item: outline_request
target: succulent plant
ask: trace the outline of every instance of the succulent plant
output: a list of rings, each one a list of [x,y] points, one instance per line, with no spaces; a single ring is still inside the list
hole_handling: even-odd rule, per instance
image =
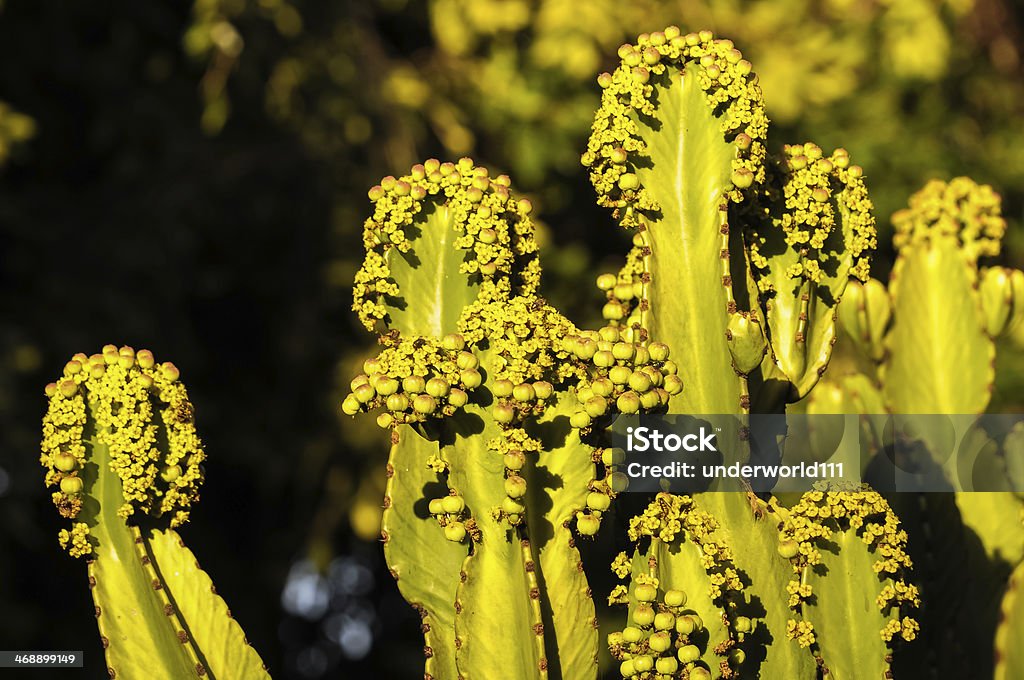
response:
[[[822,386],[837,397],[836,411],[905,414],[982,414],[988,408],[994,379],[995,339],[1016,330],[1024,316],[1024,272],[983,263],[998,255],[1005,228],[999,197],[992,188],[960,176],[947,182],[933,180],[911,198],[908,207],[892,216],[898,255],[888,286],[874,279],[851,286],[839,310],[842,324],[841,361]],[[907,649],[906,659],[896,658],[908,667],[953,670],[987,676],[992,672],[988,654],[979,662],[971,650],[991,648],[999,616],[999,602],[1012,569],[1024,559],[1024,530],[1021,499],[1010,491],[1018,488],[1019,428],[1004,437],[989,434],[961,416],[946,427],[919,432],[925,451],[953,488],[965,490],[954,494],[895,494],[890,500],[908,527],[909,551],[920,567],[918,575],[922,596],[921,643]],[[971,482],[976,469],[990,470],[989,480],[1002,480],[1006,490],[974,491]],[[961,444],[979,454],[950,456],[953,446]],[[950,630],[958,631],[950,644]]]
[[[238,623],[175,529],[187,521],[202,484],[205,452],[194,425],[194,409],[174,363],[158,363],[150,351],[108,345],[95,355],[76,354],[65,366],[61,379],[45,387],[49,403],[43,422],[41,463],[46,469],[46,485],[56,488],[51,498],[61,516],[71,521],[70,529],[62,529],[57,539],[72,557],[84,558],[110,678],[269,677],[258,654],[248,643]]]
[[[365,225],[366,261],[357,276],[354,309],[384,347],[354,380],[341,408],[347,415],[382,408],[377,423],[393,433],[383,527],[386,556],[403,594],[423,616],[428,677],[596,677],[599,656],[594,605],[576,544],[597,532],[624,486],[621,451],[608,448],[607,428],[615,415],[640,413],[745,414],[755,407],[776,412],[810,392],[826,368],[836,333],[836,308],[850,277],[865,277],[876,234],[861,171],[841,148],[827,156],[814,144],[787,146],[778,160],[766,154],[767,121],[753,68],[729,41],[671,27],[619,48],[620,67],[597,78],[604,95],[583,160],[602,204],[635,236],[623,270],[597,279],[606,296],[604,328],[581,331],[538,297],[539,267],[527,203],[511,196],[507,177],[492,178],[466,158],[452,165],[430,160],[370,190],[373,212]],[[903,578],[909,566],[898,521],[883,499],[868,489],[814,491],[790,509],[737,486],[695,497],[661,494],[629,526],[636,553],[615,558],[614,569],[631,584],[614,589],[609,602],[629,603],[629,625],[608,640],[623,677],[815,677],[824,666],[843,678],[860,662],[887,671],[896,639],[914,639],[916,592]],[[851,651],[845,623],[879,630]],[[851,620],[845,609],[853,597],[872,604]],[[742,424],[726,440],[746,450]]]
[[[934,532],[937,519],[905,496],[887,499],[866,485],[822,484],[798,497],[753,492],[745,480],[718,481],[711,491],[692,495],[656,494],[628,523],[629,548],[611,561],[619,579],[607,602],[628,605],[626,625],[598,644],[598,613],[579,547],[621,510],[630,512],[622,451],[610,447],[609,428],[616,415],[677,413],[734,416],[719,440],[739,460],[751,455],[746,417],[753,413],[813,412],[980,413],[987,406],[994,335],[1012,330],[1024,315],[1024,275],[1008,269],[979,269],[978,259],[996,254],[1004,228],[994,192],[964,179],[928,185],[894,221],[900,257],[888,288],[867,278],[877,234],[862,171],[843,148],[827,153],[813,143],[783,146],[777,157],[767,154],[768,125],[757,75],[731,41],[669,27],[619,48],[620,66],[597,77],[603,96],[583,159],[599,201],[634,238],[622,270],[599,276],[605,326],[581,329],[541,298],[539,253],[529,201],[513,194],[510,180],[464,158],[456,162],[426,161],[369,189],[372,213],[363,226],[364,261],[356,276],[353,310],[380,345],[340,401],[344,415],[371,413],[390,437],[382,531],[385,557],[401,593],[422,616],[426,678],[594,678],[610,657],[624,679],[891,677],[923,656],[932,664],[959,649],[941,649],[941,623],[972,613],[994,614],[1009,571],[1024,555],[1019,501],[1012,494],[958,494],[951,510],[981,538],[968,573],[985,576],[963,590],[974,602],[960,611],[935,594],[950,581],[947,559],[957,544]],[[87,557],[111,673],[132,677],[157,662],[166,675],[263,676],[262,665],[176,533],[198,495],[204,455],[177,369],[146,352],[109,346],[92,358],[77,354],[48,392],[42,459],[59,513],[75,522],[58,537],[73,556]],[[997,645],[997,672],[1012,678],[1018,604],[1013,580],[1003,602],[1004,626],[978,626],[970,644]],[[1024,432],[1015,430],[993,445],[977,433],[979,451],[1015,478]],[[829,375],[840,318],[850,338]],[[932,559],[921,581],[910,572],[917,555]],[[993,511],[1004,512],[994,527],[982,520]]]

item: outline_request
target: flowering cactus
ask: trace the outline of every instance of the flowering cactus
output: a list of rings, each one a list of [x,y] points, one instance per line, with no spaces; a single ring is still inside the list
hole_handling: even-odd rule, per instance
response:
[[[766,156],[767,122],[755,74],[730,42],[672,27],[620,48],[621,66],[597,78],[604,94],[583,159],[601,203],[635,236],[622,271],[598,277],[607,325],[596,331],[580,330],[537,296],[540,269],[527,203],[510,194],[509,183],[464,159],[454,164],[428,160],[401,178],[388,177],[368,192],[374,212],[365,225],[366,259],[356,278],[354,309],[384,348],[352,382],[341,406],[346,415],[378,409],[377,423],[392,433],[383,529],[386,557],[402,593],[422,614],[427,678],[594,678],[597,673],[596,611],[575,543],[596,533],[620,491],[621,451],[607,448],[606,431],[613,415],[647,412],[747,413],[755,407],[776,411],[809,392],[826,369],[836,331],[835,310],[851,276],[865,278],[876,235],[861,171],[841,148],[827,156],[814,144],[786,147],[779,160]],[[661,494],[629,527],[637,552],[617,558],[612,568],[632,583],[614,589],[611,603],[629,603],[631,625],[607,641],[624,677],[816,677],[822,667],[843,678],[860,662],[887,672],[895,639],[914,639],[916,592],[902,579],[908,566],[897,521],[885,501],[869,490],[811,492],[792,510],[737,489],[695,497]],[[839,621],[879,631],[852,648]],[[862,615],[845,613],[852,599],[872,603]],[[822,554],[825,539],[837,540],[843,549]]]
[[[194,427],[193,408],[175,365],[169,362],[157,363],[150,351],[107,345],[99,355],[76,354],[65,366],[61,379],[46,386],[49,407],[44,418],[41,463],[46,470],[46,485],[56,488],[51,497],[61,516],[71,521],[71,528],[59,531],[59,542],[73,556],[87,559],[89,582],[110,678],[269,677],[257,653],[249,646],[238,624],[174,529],[187,521],[203,480],[202,463],[206,455]]]
[[[998,195],[990,187],[961,176],[948,182],[932,181],[910,199],[909,206],[893,215],[894,241],[899,253],[888,286],[874,280],[851,286],[840,308],[843,362],[823,386],[833,401],[832,411],[946,414],[981,414],[988,408],[995,374],[996,339],[1019,328],[1024,318],[1024,273],[1010,268],[983,266],[984,259],[997,256],[1006,227]],[[991,657],[972,650],[991,648],[1000,616],[998,605],[1012,567],[1024,560],[1024,531],[1021,500],[1013,493],[974,491],[952,495],[896,496],[892,500],[909,529],[911,555],[926,565],[922,577],[921,643],[907,649],[906,666],[984,676],[991,674]],[[998,442],[979,430],[956,435],[975,437],[978,454],[1018,488],[1022,437],[1019,428]],[[951,476],[962,474],[946,455],[948,434],[936,430],[919,433],[935,463]],[[811,400],[829,398],[815,393]]]

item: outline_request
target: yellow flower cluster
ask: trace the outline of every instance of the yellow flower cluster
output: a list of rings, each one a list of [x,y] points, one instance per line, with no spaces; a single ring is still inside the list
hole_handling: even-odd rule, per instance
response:
[[[73,557],[80,557],[89,555],[93,553],[93,547],[89,539],[89,530],[88,525],[84,522],[74,522],[70,531],[63,529],[58,532],[58,540],[61,547],[68,550],[69,554]]]
[[[811,587],[800,580],[803,570],[821,562],[819,548],[836,532],[854,531],[876,556],[872,570],[882,578],[884,585],[876,598],[876,604],[883,615],[895,610],[895,615],[880,633],[887,642],[897,633],[909,642],[916,635],[917,623],[910,617],[899,618],[907,609],[919,606],[920,602],[918,589],[904,579],[913,563],[906,551],[907,535],[900,527],[899,519],[882,496],[865,485],[858,490],[828,491],[816,489],[804,494],[796,505],[783,516],[780,540],[797,542],[800,551],[791,558],[794,574],[787,587],[790,608],[798,611],[813,595]],[[805,647],[814,642],[814,634],[809,622],[803,629],[793,621],[787,635]]]
[[[205,453],[193,425],[193,408],[174,364],[157,364],[150,351],[106,345],[101,353],[88,356],[78,353],[66,365],[60,381],[47,385],[48,409],[44,418],[40,463],[47,469],[46,485],[60,487],[52,498],[62,516],[75,519],[83,510],[82,495],[88,493],[96,478],[84,474],[87,463],[99,463],[98,475],[117,474],[124,502],[116,512],[125,521],[138,510],[154,517],[169,517],[172,528],[186,522],[191,505],[198,497]]]
[[[1001,197],[988,185],[979,185],[967,177],[957,177],[948,182],[933,180],[910,198],[909,207],[893,214],[894,244],[900,250],[913,245],[947,237],[958,239],[966,253],[974,259],[999,255],[1002,238],[1006,230],[1006,223],[1001,214]]]
[[[623,45],[619,50],[621,63],[614,73],[602,73],[597,80],[603,89],[601,106],[596,115],[587,149],[580,161],[590,169],[591,181],[597,191],[599,205],[614,208],[621,225],[628,228],[641,226],[640,214],[659,211],[658,204],[641,184],[634,170],[648,161],[646,144],[641,137],[637,117],[656,115],[657,103],[655,87],[669,87],[672,78],[681,72],[687,77],[694,76],[705,94],[707,104],[719,119],[724,143],[732,143],[737,150],[728,197],[735,202],[743,201],[743,190],[764,180],[765,137],[768,125],[761,92],[750,64],[729,40],[716,40],[710,30],[682,35],[678,27],[670,26],[663,31],[640,35],[636,45]]]
[[[630,519],[628,534],[631,541],[637,542],[643,537],[652,537],[668,543],[690,539],[702,550],[701,562],[710,579],[709,594],[714,601],[732,598],[726,592],[738,593],[744,587],[732,562],[733,556],[732,550],[715,535],[720,525],[711,514],[699,508],[691,496],[660,493],[642,514]]]
[[[790,618],[787,623],[786,635],[787,639],[796,641],[801,648],[809,648],[815,641],[814,625],[807,621],[797,621]]]
[[[782,159],[771,167],[770,180],[761,199],[765,205],[779,207],[763,209],[769,215],[770,230],[780,230],[786,246],[799,255],[799,261],[787,267],[786,276],[820,283],[828,271],[835,271],[841,262],[849,262],[851,275],[863,280],[868,278],[871,254],[877,246],[877,231],[861,168],[851,164],[848,152],[842,148],[835,150],[830,157],[824,157],[821,148],[811,143],[784,146]],[[772,265],[765,253],[773,250],[774,234],[755,226],[750,231],[750,259],[756,271],[765,272]],[[774,286],[769,278],[761,276],[757,282],[762,292],[770,292]]]
[[[342,401],[342,411],[348,416],[378,408],[386,409],[378,417],[377,422],[382,428],[389,429],[398,424],[422,422],[428,418],[453,414],[468,402],[470,392],[479,387],[483,379],[479,370],[479,358],[467,346],[461,334],[450,334],[442,338],[420,337],[401,338],[396,335],[385,335],[380,340],[386,347],[378,356],[363,363],[364,372],[353,379],[350,384],[351,391]]]
[[[458,324],[459,331],[472,346],[486,341],[492,353],[490,368],[496,380],[507,380],[517,385],[528,382],[545,380],[558,383],[575,374],[562,343],[563,337],[576,332],[575,326],[542,298],[531,294],[503,298],[499,296],[487,301],[481,300],[465,309]]]
[[[421,238],[466,252],[459,272],[478,284],[503,279],[510,280],[516,291],[532,293],[538,284],[540,273],[533,225],[529,217],[532,207],[527,199],[517,200],[511,195],[509,178],[504,175],[492,178],[486,168],[476,166],[472,159],[464,158],[455,163],[442,163],[435,158],[414,166],[410,173],[400,178],[389,176],[370,189],[369,196],[374,205],[373,215],[365,221],[363,238],[366,256],[355,280],[353,309],[369,330],[379,330],[378,323],[389,326],[388,307],[402,295],[400,284],[392,275],[391,257],[415,257],[416,244]],[[446,228],[454,229],[452,241],[447,234],[421,233],[429,227]],[[428,223],[428,218],[440,212],[445,217]]]

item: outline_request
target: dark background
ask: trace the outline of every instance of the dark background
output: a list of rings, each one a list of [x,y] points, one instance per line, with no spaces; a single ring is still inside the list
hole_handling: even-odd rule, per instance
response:
[[[733,39],[760,72],[774,126],[772,139],[846,146],[866,171],[884,242],[872,273],[883,280],[891,264],[887,219],[927,179],[967,173],[1002,192],[1011,227],[1002,261],[1021,267],[1024,172],[1024,88],[1020,34],[1023,10],[1011,2],[911,0],[890,5],[852,0],[714,3],[539,0],[381,0],[345,3],[224,0],[71,3],[54,0],[0,0],[0,650],[85,650],[87,669],[54,676],[106,677],[83,564],[60,551],[55,536],[63,524],[48,500],[37,455],[44,387],[75,352],[94,353],[106,342],[147,348],[182,368],[209,456],[203,499],[182,533],[276,678],[419,677],[422,660],[417,616],[402,601],[383,564],[377,536],[387,442],[374,426],[338,415],[342,387],[371,343],[348,309],[369,185],[430,155],[451,160],[467,154],[503,173],[540,208],[547,297],[578,323],[594,322],[601,306],[592,277],[619,261],[627,243],[596,205],[579,160],[598,98],[595,73],[613,67],[615,47],[638,32],[676,23],[688,30],[709,27]],[[1001,351],[995,410],[1021,408],[1021,351],[1008,343]]]

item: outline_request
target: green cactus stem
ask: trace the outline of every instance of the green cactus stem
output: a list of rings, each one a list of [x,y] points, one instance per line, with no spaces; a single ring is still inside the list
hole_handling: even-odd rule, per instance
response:
[[[609,499],[610,489],[595,479],[594,452],[568,424],[577,404],[570,391],[588,372],[583,360],[570,354],[565,339],[577,337],[577,329],[535,294],[539,273],[529,202],[512,197],[506,177],[493,178],[466,158],[453,165],[429,160],[401,178],[387,178],[370,192],[375,214],[365,223],[366,262],[357,277],[355,307],[367,328],[378,332],[383,349],[352,382],[341,408],[347,414],[379,410],[377,423],[393,433],[384,526],[386,556],[404,596],[421,611],[427,650],[426,674],[436,677],[596,677],[597,648],[593,605],[572,532],[574,525],[586,536],[595,532],[602,512],[586,505],[592,493]],[[412,566],[431,559],[429,569]]]
[[[1001,615],[996,633],[994,649],[995,665],[994,680],[1011,680],[1024,674],[1024,619],[1024,598],[1021,598],[1021,589],[1024,585],[1024,562],[1016,567],[1008,582],[1000,607]]]
[[[150,351],[107,345],[99,355],[74,355],[59,381],[46,386],[50,406],[44,419],[41,462],[47,470],[46,485],[59,488],[52,498],[62,517],[72,520],[71,530],[61,530],[59,540],[72,556],[87,558],[89,579],[109,674],[111,678],[269,677],[258,654],[247,643],[244,633],[174,529],[186,522],[202,481],[203,447],[195,431],[192,405],[174,364],[156,362]]]
[[[738,375],[726,338],[731,317],[751,307],[745,274],[742,250],[733,247],[743,230],[730,228],[731,205],[746,201],[751,184],[764,182],[764,140],[767,128],[761,92],[747,62],[728,40],[716,40],[709,31],[684,35],[674,26],[664,31],[640,36],[635,45],[623,45],[618,52],[622,62],[612,74],[601,74],[602,104],[596,115],[583,164],[588,167],[600,204],[610,208],[622,226],[636,231],[626,281],[610,290],[605,316],[640,327],[638,340],[655,339],[672,345],[685,389],[672,399],[672,410],[685,413],[737,413],[750,404],[743,376]]]
[[[907,535],[886,501],[879,494],[866,488],[854,491],[813,491],[805,493],[798,504],[786,512],[781,532],[784,542],[793,544],[795,552],[792,556],[793,574],[787,589],[790,607],[796,614],[787,627],[787,636],[800,646],[812,648],[829,678],[887,677],[896,640],[914,641],[921,626],[910,614],[920,603],[918,588],[906,580],[911,564],[906,548]],[[870,574],[877,574],[877,578],[865,578]]]

